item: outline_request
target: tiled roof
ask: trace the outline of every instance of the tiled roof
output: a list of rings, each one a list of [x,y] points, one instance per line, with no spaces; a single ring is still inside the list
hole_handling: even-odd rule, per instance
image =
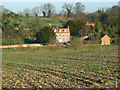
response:
[[[54,32],[57,33],[70,33],[69,27],[67,28],[53,28]]]
[[[93,23],[88,23],[85,25],[90,26],[95,26],[95,24]]]
[[[102,35],[104,36],[100,39],[107,38],[111,39],[110,38],[110,37],[106,35]]]

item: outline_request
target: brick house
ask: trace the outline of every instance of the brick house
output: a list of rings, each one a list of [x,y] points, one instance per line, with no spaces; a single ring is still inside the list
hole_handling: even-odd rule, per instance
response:
[[[68,28],[58,28],[60,27],[53,28],[54,32],[56,36],[56,41],[60,43],[62,42],[66,42],[70,41],[70,34],[69,25]]]
[[[110,37],[106,36],[108,35],[103,35],[101,39],[101,45],[110,45]]]

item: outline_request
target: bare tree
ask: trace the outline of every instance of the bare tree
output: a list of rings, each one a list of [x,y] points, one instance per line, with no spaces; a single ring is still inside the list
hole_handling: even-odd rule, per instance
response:
[[[36,6],[38,7],[34,7],[31,11],[33,15],[37,17],[40,13],[41,11],[40,12],[40,7]]]
[[[28,17],[29,15],[30,17],[30,12],[31,14],[30,9],[26,8],[25,10],[24,8],[23,15]]]
[[[63,3],[65,4],[61,7],[67,11],[68,18],[69,17],[70,17],[72,9],[73,9],[73,5],[69,3]]]
[[[55,8],[51,3],[47,3],[43,5],[41,5],[41,10],[43,14],[43,16],[47,16],[46,15],[49,17],[55,12]]]
[[[66,16],[67,14],[66,10],[62,9],[60,12],[60,15]]]
[[[0,12],[4,13],[8,13],[10,11],[4,7],[5,6],[0,5]]]
[[[79,13],[84,11],[85,7],[85,6],[80,3],[82,2],[77,2],[75,5],[74,9],[75,13]]]

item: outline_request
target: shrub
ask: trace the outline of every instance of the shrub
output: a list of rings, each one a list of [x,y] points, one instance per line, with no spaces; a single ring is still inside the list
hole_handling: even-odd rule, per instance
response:
[[[50,46],[48,47],[50,51],[54,51],[57,50],[55,51],[61,50],[62,46],[61,48],[61,43],[56,43],[56,46]]]
[[[24,38],[24,43],[30,43],[28,44],[36,43],[36,41],[34,40],[32,40],[28,38]]]
[[[52,28],[45,26],[45,27],[39,30],[36,35],[36,40],[39,44],[40,43],[44,45],[49,44],[53,44],[55,41],[55,35],[52,29]]]
[[[20,38],[3,38],[2,41],[2,45],[13,45],[22,44],[23,42],[24,41]]]
[[[65,27],[69,26],[70,28],[70,34],[73,36],[77,36],[88,35],[89,34],[88,30],[89,32],[89,28],[87,27],[86,26],[86,22],[84,20],[80,19],[78,20],[69,20],[65,25]]]
[[[71,40],[71,43],[70,47],[76,50],[79,49],[83,49],[83,40],[82,40],[79,38],[73,38],[75,39]]]
[[[119,43],[118,42],[117,38],[111,38],[110,41],[110,43],[115,45]]]

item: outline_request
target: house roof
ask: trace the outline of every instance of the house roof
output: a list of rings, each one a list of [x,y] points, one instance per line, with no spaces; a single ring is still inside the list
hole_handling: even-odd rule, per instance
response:
[[[109,38],[110,40],[110,37],[105,34],[103,35],[102,35],[101,39],[105,38]]]
[[[107,34],[104,34],[100,37],[102,38]]]
[[[90,26],[95,26],[95,23],[88,23],[85,25]]]
[[[69,27],[67,28],[60,28],[56,27],[58,28],[54,28],[52,29],[57,31],[54,33],[70,33]]]

